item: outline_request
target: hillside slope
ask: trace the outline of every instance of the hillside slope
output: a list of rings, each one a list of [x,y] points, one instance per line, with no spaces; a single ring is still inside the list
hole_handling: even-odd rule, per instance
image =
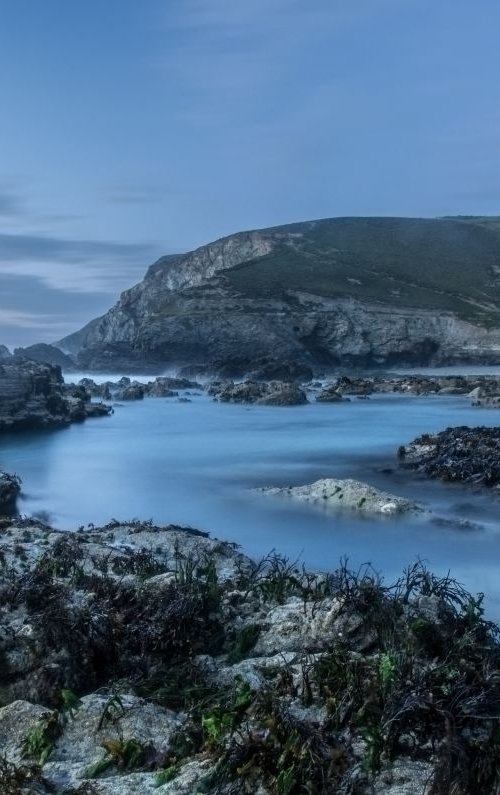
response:
[[[230,366],[243,371],[262,358],[291,359],[317,365],[421,364],[476,361],[500,363],[500,218],[457,217],[440,219],[350,218],[328,219],[235,234],[186,254],[163,257],[150,267],[142,283],[125,292],[106,315],[58,343],[62,349],[77,353],[80,366],[96,369],[160,369],[165,366],[199,362]]]

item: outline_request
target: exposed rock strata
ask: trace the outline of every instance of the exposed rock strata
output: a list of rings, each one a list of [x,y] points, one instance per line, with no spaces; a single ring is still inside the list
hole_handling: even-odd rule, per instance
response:
[[[101,404],[90,403],[90,395],[83,389],[75,393],[74,388],[64,384],[60,367],[26,360],[21,362],[13,359],[0,364],[0,431],[11,431],[49,428],[63,426],[75,421],[81,421],[89,417],[107,415],[112,411],[111,407]]]
[[[183,255],[164,257],[152,266],[141,283],[123,293],[118,303],[105,315],[59,343],[62,349],[76,355],[82,369],[143,371],[175,364],[209,363],[212,373],[230,365],[226,375],[238,377],[255,370],[266,357],[313,367],[407,364],[416,365],[500,361],[500,298],[497,267],[500,245],[499,226],[495,219],[364,219],[331,219],[233,235]]]
[[[181,528],[114,522],[100,529],[81,528],[77,534],[57,532],[37,522],[0,520],[0,704],[0,789],[7,793],[74,795],[192,795],[197,791],[220,795],[245,792],[263,795],[350,792],[360,795],[409,795],[451,791],[493,793],[498,785],[496,730],[500,689],[500,656],[494,627],[482,619],[480,605],[453,580],[436,578],[419,564],[410,568],[396,587],[386,588],[369,568],[355,573],[344,567],[330,576],[307,573],[277,554],[255,564],[230,545]],[[448,754],[449,731],[453,731],[453,755]],[[465,769],[461,759],[473,759]]]

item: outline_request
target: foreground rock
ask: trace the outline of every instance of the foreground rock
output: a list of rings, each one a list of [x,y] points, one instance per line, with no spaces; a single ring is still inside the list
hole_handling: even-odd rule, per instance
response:
[[[406,499],[385,493],[365,483],[350,479],[339,479],[325,478],[308,485],[280,488],[269,487],[260,490],[265,494],[286,496],[301,501],[320,504],[326,507],[339,507],[344,509],[372,515],[380,514],[391,515],[412,512],[421,510],[417,504]]]
[[[76,421],[82,421],[88,417],[107,415],[113,410],[109,406],[92,404],[88,393],[83,389],[79,391],[64,384],[60,367],[31,361],[18,361],[13,358],[0,364],[0,432],[50,428],[63,426]]]
[[[496,736],[500,689],[500,655],[495,627],[482,619],[481,603],[449,578],[437,579],[419,563],[411,567],[394,587],[386,587],[369,567],[354,573],[343,567],[331,575],[309,574],[275,553],[257,563],[240,554],[233,545],[212,540],[195,531],[137,522],[112,522],[104,528],[80,528],[78,533],[57,532],[39,522],[0,520],[0,768],[0,792],[10,795],[53,793],[57,795],[222,794],[299,795],[303,792],[408,795],[416,793],[495,793],[500,783]]]
[[[490,487],[500,488],[500,427],[479,427],[473,428],[462,426],[448,429],[436,434],[423,434],[407,445],[401,446],[398,452],[400,464],[405,467],[414,469],[427,475],[447,481],[456,481],[482,485]]]
[[[16,476],[0,471],[0,515],[11,512],[15,507],[16,500],[21,490],[21,480]]]

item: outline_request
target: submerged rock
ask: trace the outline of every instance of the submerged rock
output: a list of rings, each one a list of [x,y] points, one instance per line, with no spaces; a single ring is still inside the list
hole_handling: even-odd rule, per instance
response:
[[[328,506],[333,506],[366,514],[392,515],[418,511],[422,509],[417,504],[407,499],[386,493],[359,481],[348,479],[341,479],[325,478],[308,485],[284,488],[267,487],[261,490],[264,494],[285,496],[305,502],[316,503]]]

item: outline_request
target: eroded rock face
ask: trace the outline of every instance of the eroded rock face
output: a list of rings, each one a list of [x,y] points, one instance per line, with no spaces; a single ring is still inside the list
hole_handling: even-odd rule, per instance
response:
[[[210,363],[212,372],[223,374],[224,363],[230,365],[229,378],[243,375],[234,371],[234,362],[244,363],[244,374],[258,371],[263,358],[309,367],[446,364],[456,362],[497,362],[500,356],[500,332],[495,324],[500,304],[497,273],[491,263],[497,261],[500,245],[497,227],[493,222],[488,230],[485,219],[331,219],[233,235],[183,255],[164,257],[154,264],[139,285],[124,292],[116,305],[105,315],[59,344],[77,355],[80,368],[137,372],[147,367],[159,371],[167,364]],[[433,272],[417,286],[413,274],[424,256]],[[474,297],[480,283],[489,303],[480,306]],[[459,295],[453,286],[458,267],[465,278]],[[295,378],[280,372],[266,373],[265,378]]]
[[[88,416],[106,415],[112,411],[111,407],[103,406],[99,408],[90,403],[90,396],[85,392],[78,394],[71,387],[65,388],[60,367],[27,360],[23,361],[9,360],[0,364],[0,432],[63,426],[74,421],[82,421]]]
[[[418,505],[412,501],[383,492],[365,483],[349,479],[339,479],[325,478],[308,485],[285,488],[277,488],[269,487],[260,490],[264,493],[270,495],[286,496],[300,501],[314,503],[328,507],[336,507],[365,514],[376,515],[396,515],[420,510]]]

